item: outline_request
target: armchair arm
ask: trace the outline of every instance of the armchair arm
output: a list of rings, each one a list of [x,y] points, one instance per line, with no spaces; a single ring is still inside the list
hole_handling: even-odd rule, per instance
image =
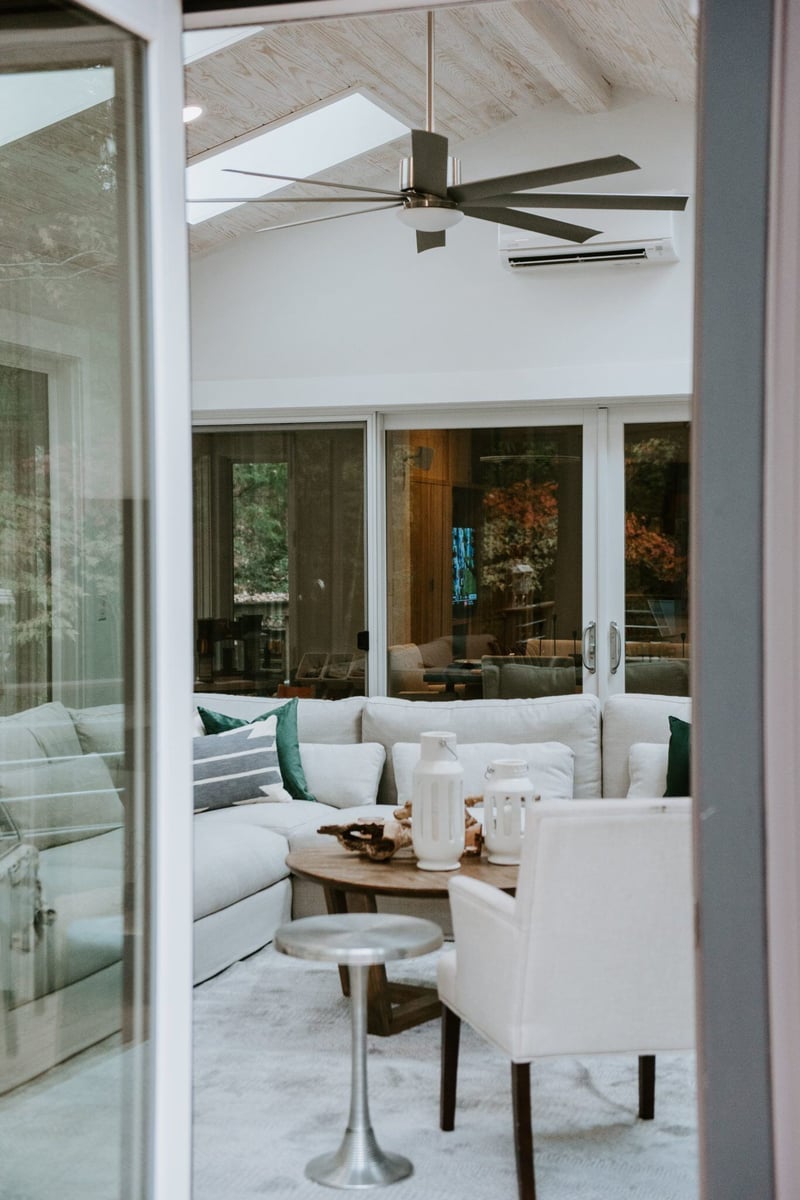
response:
[[[515,899],[488,884],[467,878],[455,878],[450,881],[449,892],[455,939],[455,975],[445,969],[440,974],[440,993],[445,1003],[497,1045],[505,1046],[514,991],[512,981],[518,956],[519,931],[515,918]]]
[[[514,919],[515,905],[514,897],[483,881],[460,876],[455,876],[449,880],[448,889],[454,924],[457,910],[465,914],[468,921],[473,922],[473,909],[483,915],[490,914],[488,920],[503,919],[510,922]]]

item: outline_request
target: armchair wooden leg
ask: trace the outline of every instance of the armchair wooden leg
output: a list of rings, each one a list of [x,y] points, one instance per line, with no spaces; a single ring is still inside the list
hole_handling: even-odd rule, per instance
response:
[[[643,1120],[652,1120],[654,1115],[656,1061],[655,1055],[640,1055],[639,1060],[639,1118]]]
[[[440,1128],[445,1131],[452,1131],[454,1126],[459,1045],[461,1022],[460,1018],[442,1003],[441,1077],[440,1084]]]
[[[511,1068],[515,1155],[517,1172],[519,1200],[536,1200],[535,1184],[530,1087],[530,1063],[512,1063]]]

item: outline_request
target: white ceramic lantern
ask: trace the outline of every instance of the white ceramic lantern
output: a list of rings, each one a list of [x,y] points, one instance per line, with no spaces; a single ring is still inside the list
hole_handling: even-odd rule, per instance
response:
[[[497,864],[519,864],[524,833],[526,806],[534,801],[536,795],[533,785],[527,775],[528,767],[524,759],[495,759],[486,770],[487,783],[484,793],[484,834],[488,861]]]
[[[451,732],[430,731],[421,734],[420,758],[412,773],[412,841],[418,867],[425,870],[453,870],[459,867],[465,844],[465,814],[463,798],[463,769],[456,755],[456,735]]]

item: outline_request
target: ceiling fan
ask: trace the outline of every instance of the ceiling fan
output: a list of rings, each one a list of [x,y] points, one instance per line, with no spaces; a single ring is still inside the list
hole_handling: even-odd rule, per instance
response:
[[[448,155],[448,138],[434,132],[434,12],[427,12],[426,129],[411,129],[411,156],[401,160],[399,190],[389,190],[325,180],[306,179],[231,168],[232,173],[357,193],[348,197],[339,195],[315,197],[269,196],[255,200],[250,197],[235,198],[244,203],[340,203],[345,199],[372,207],[265,227],[258,232],[287,228],[393,208],[397,209],[399,218],[416,231],[417,252],[445,245],[446,230],[467,216],[504,225],[508,225],[581,244],[602,231],[592,228],[521,210],[546,208],[684,211],[688,199],[685,195],[543,192],[529,193],[533,189],[640,169],[636,163],[623,155],[613,155],[461,184],[459,160]]]

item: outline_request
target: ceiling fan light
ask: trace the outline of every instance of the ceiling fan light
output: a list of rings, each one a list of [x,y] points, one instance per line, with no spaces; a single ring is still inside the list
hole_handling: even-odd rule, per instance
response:
[[[441,232],[453,227],[463,218],[464,214],[456,208],[428,206],[422,207],[402,208],[398,210],[397,215],[401,222],[419,232]]]

